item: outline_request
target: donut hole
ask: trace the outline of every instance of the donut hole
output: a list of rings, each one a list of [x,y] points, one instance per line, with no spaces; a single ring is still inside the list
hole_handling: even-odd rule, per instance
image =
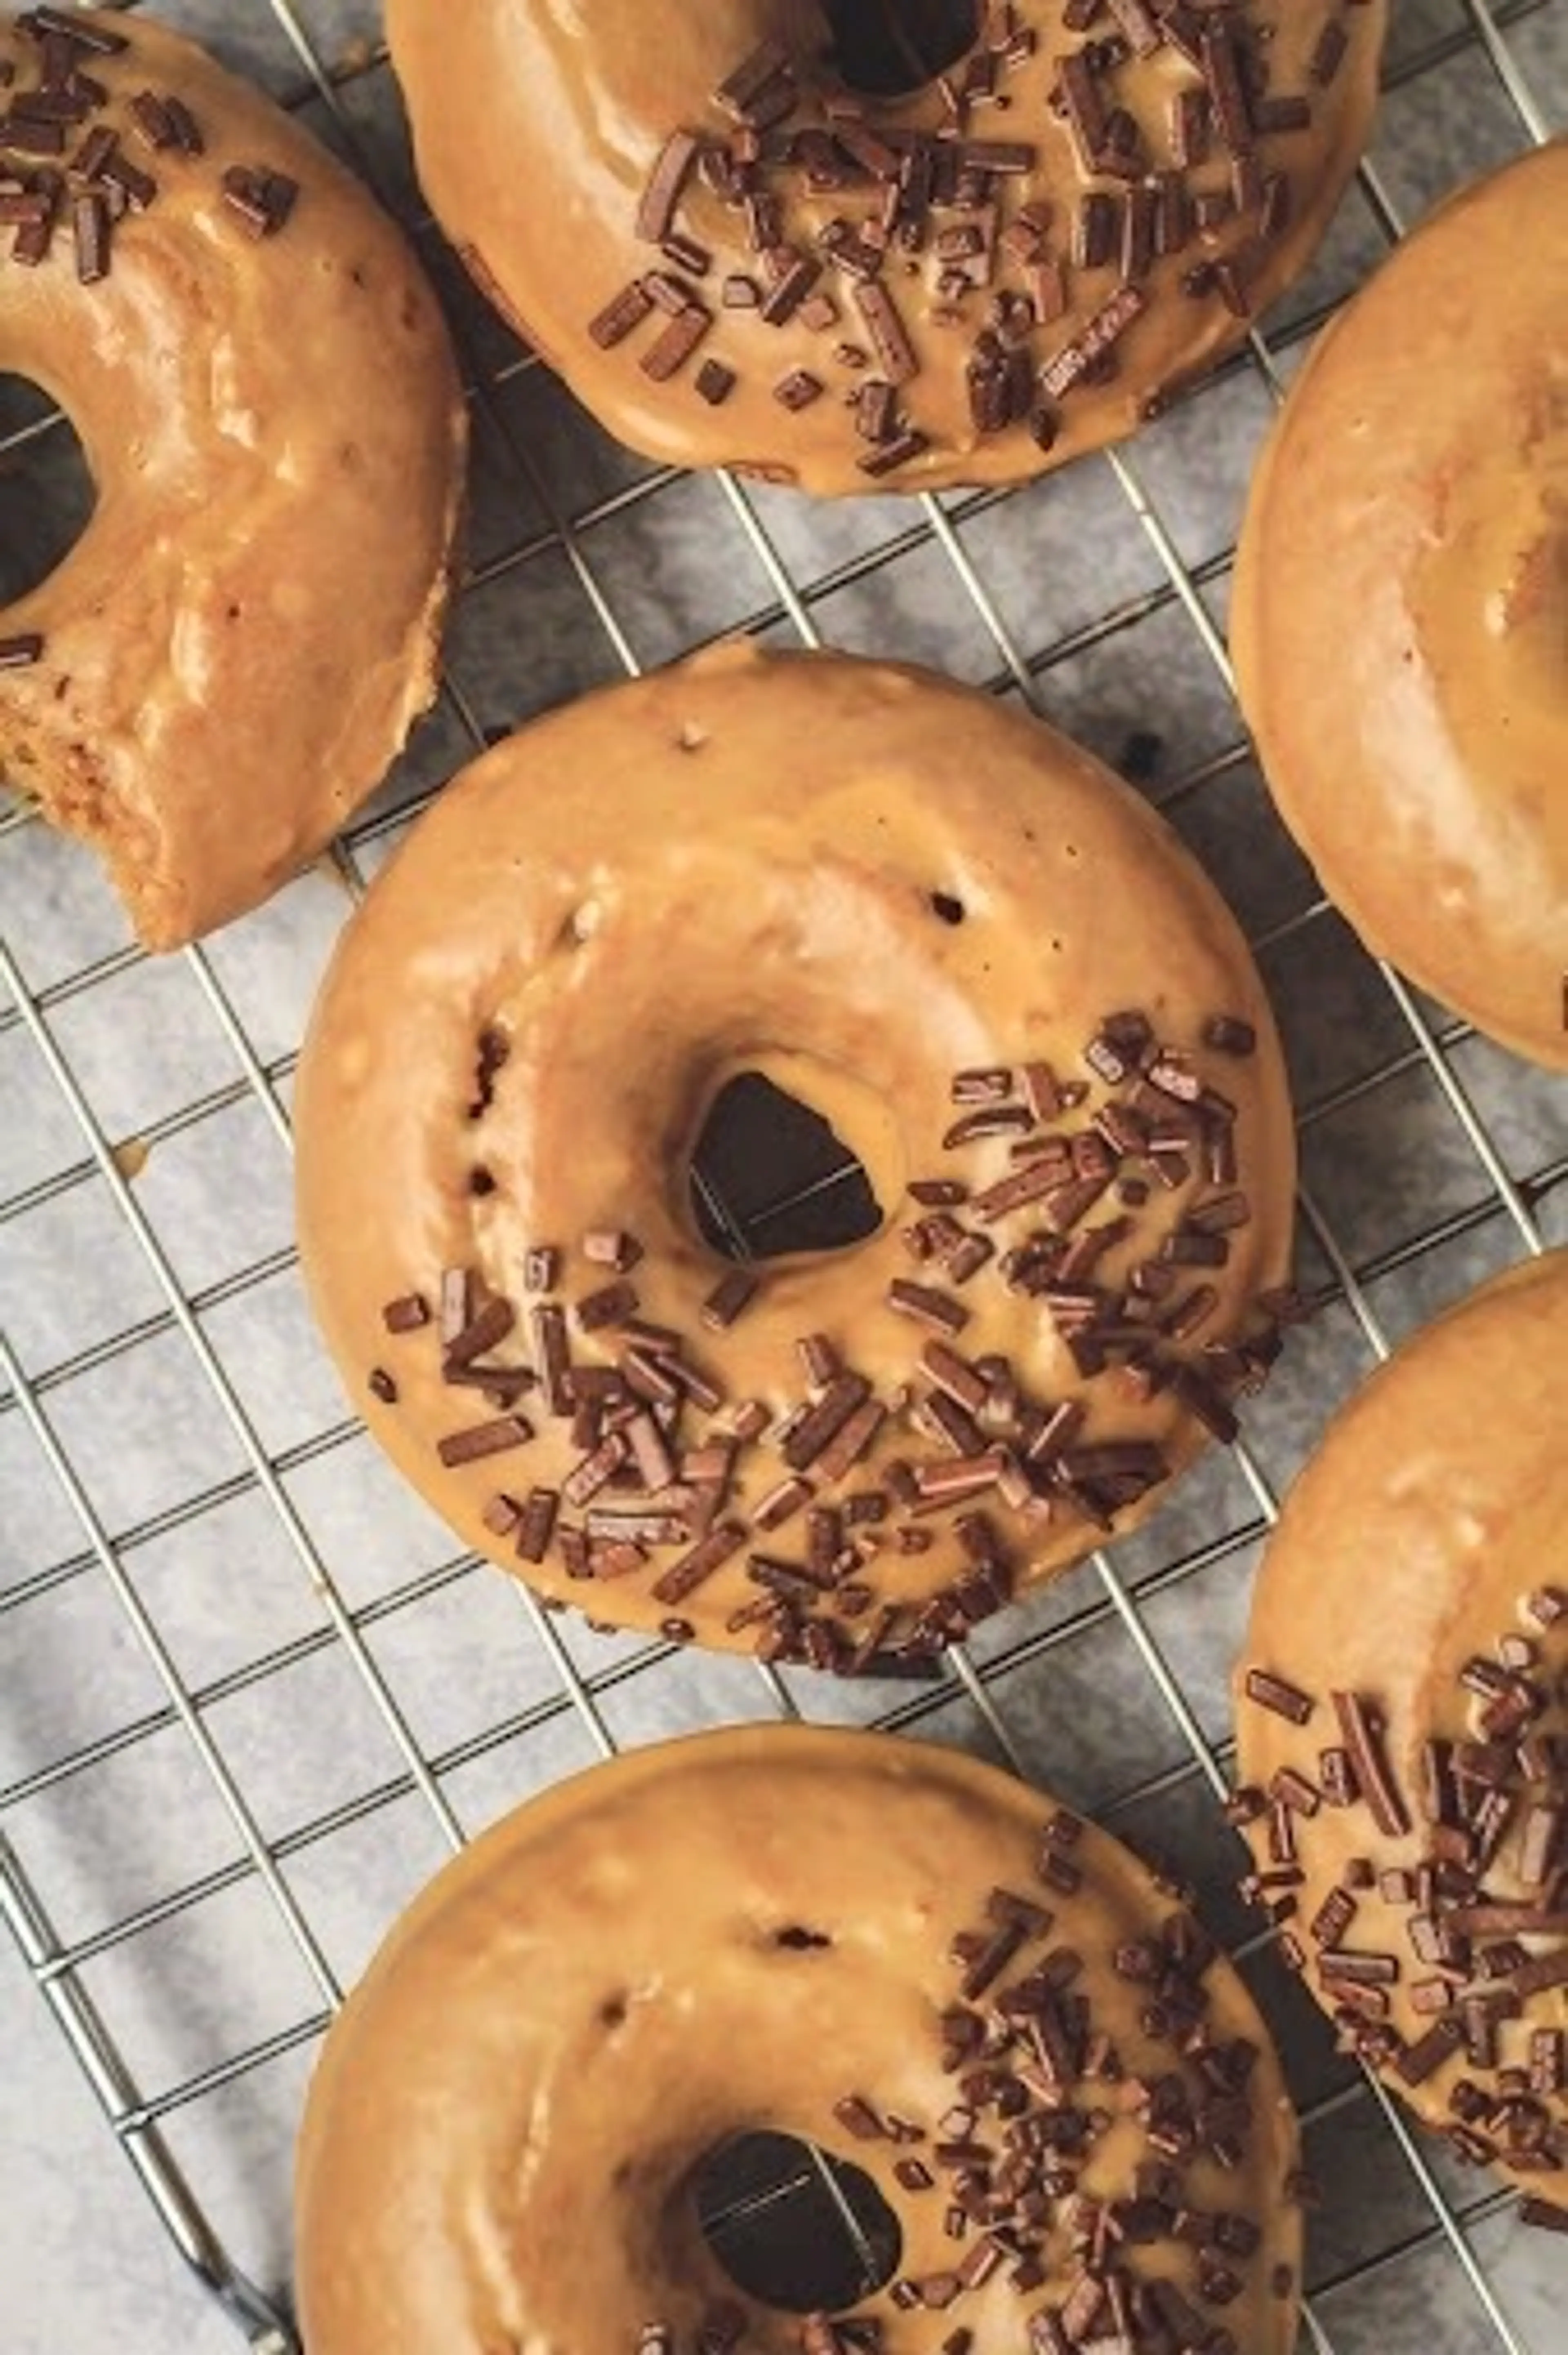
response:
[[[690,1177],[692,1212],[704,1240],[725,1258],[750,1260],[848,1250],[878,1231],[884,1216],[864,1165],[818,1112],[753,1070],[737,1074],[721,1089],[709,1110],[693,1154]]]
[[[787,2134],[765,2130],[736,2137],[715,2148],[698,2164],[692,2185],[700,2228],[713,2255],[737,2288],[766,2305],[791,2313],[840,2312],[882,2289],[898,2272],[903,2252],[898,2221],[871,2178],[854,2164]]]
[[[895,98],[920,91],[973,49],[980,35],[984,0],[826,0],[826,13],[832,34],[834,65],[849,89],[867,97]]]
[[[0,606],[13,602],[39,587],[61,565],[82,537],[94,513],[97,493],[80,439],[72,424],[44,389],[26,377],[0,372]]]

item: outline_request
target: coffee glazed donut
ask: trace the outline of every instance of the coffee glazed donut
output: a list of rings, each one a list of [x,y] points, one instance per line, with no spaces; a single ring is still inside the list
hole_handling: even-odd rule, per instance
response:
[[[1256,1864],[1252,1889],[1279,1922],[1282,1949],[1357,2051],[1468,2159],[1503,2167],[1520,2180],[1531,2221],[1568,2231],[1568,1579],[1563,1579],[1568,1476],[1561,1400],[1544,1369],[1556,1363],[1568,1315],[1568,1251],[1495,1278],[1406,1344],[1346,1407],[1291,1493],[1266,1555],[1235,1689],[1242,1817]]]
[[[853,95],[834,68],[834,30],[863,44],[866,0],[715,0],[700,8],[602,0],[590,9],[501,0],[389,0],[387,24],[427,196],[478,282],[608,429],[630,446],[672,464],[725,464],[822,494],[1016,481],[1123,435],[1239,341],[1314,250],[1362,150],[1373,109],[1385,5],[1341,0],[1197,7],[1189,0],[992,0],[936,12],[969,20],[969,38],[950,69],[898,98]],[[881,10],[893,39],[918,15],[906,1]]]
[[[1260,1382],[1277,1348],[1292,1227],[1293,1134],[1279,1052],[1256,970],[1224,904],[1160,820],[1097,763],[1028,718],[929,675],[836,656],[766,656],[741,642],[553,714],[484,757],[429,811],[348,928],[316,1006],[298,1079],[299,1220],[304,1273],[329,1347],[372,1432],[465,1542],[599,1621],[842,1669],[927,1657],[1007,1598],[1144,1517],[1208,1435],[1234,1436],[1234,1397]],[[863,1163],[885,1218],[854,1249],[737,1267],[702,1241],[688,1198],[692,1154],[726,1083],[753,1071],[814,1106]]]
[[[56,571],[0,613],[0,775],[103,853],[145,945],[172,948],[253,906],[307,863],[379,781],[434,691],[436,645],[462,474],[464,409],[442,318],[400,234],[350,175],[280,109],[144,15],[37,8],[0,22],[0,368],[37,380],[76,423],[98,496],[88,530]]]
[[[747,2350],[749,2355],[931,2355],[959,2343],[1062,2355],[1089,2344],[1154,2355],[1288,2355],[1295,2344],[1300,2244],[1296,2126],[1267,2036],[1239,1978],[1182,1903],[1117,1842],[1012,1778],[958,1753],[885,1736],[775,1725],[690,1736],[595,1767],[520,1808],[442,1871],[395,1927],[327,2038],[310,2093],[296,2174],[300,2318],[312,2355],[492,2355],[498,2350]],[[739,2292],[703,2238],[692,2179],[710,2151],[759,2128],[809,2139],[868,2173],[899,2224],[903,2251],[888,2286],[837,2318],[787,2314]]]
[[[1362,940],[1491,1036],[1539,1063],[1568,1071],[1568,141],[1559,140],[1459,194],[1417,229],[1322,337],[1295,384],[1254,481],[1236,574],[1232,626],[1240,694],[1281,815]]]

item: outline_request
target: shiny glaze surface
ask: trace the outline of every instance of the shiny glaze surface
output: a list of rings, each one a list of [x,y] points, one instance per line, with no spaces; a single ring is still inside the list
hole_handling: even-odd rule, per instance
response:
[[[1551,1376],[1568,1326],[1568,1252],[1558,1252],[1492,1280],[1409,1340],[1341,1412],[1291,1493],[1265,1556],[1234,1688],[1241,1783],[1264,1789],[1282,1768],[1316,1777],[1322,1745],[1338,1742],[1330,1689],[1357,1691],[1378,1708],[1392,1772],[1419,1821],[1425,1742],[1480,1740],[1479,1704],[1458,1683],[1470,1660],[1497,1660],[1499,1638],[1528,1636],[1539,1650],[1530,1676],[1554,1698],[1534,1732],[1568,1739],[1568,1617],[1544,1634],[1522,1606],[1538,1589],[1568,1583],[1568,1462],[1561,1394]],[[1381,1834],[1360,1806],[1324,1808],[1298,1829],[1303,1878],[1288,1924],[1310,1953],[1308,1926],[1358,1855],[1383,1870],[1416,1868],[1425,1841]],[[1411,2002],[1412,1986],[1431,1976],[1408,1942],[1404,1912],[1373,1889],[1361,1891],[1347,1947],[1397,1955],[1402,1976],[1389,1990],[1392,2027],[1412,2043],[1433,2025]],[[1460,2049],[1417,2088],[1388,2080],[1433,2126],[1454,2126],[1450,2099],[1463,2079],[1493,2083]],[[1531,2028],[1568,2029],[1568,1995],[1560,1987],[1529,1997],[1522,2017],[1501,2022],[1501,2063],[1529,2065]],[[1309,1723],[1298,1728],[1245,1695],[1245,1674],[1255,1665],[1290,1680],[1317,1701]],[[1485,1884],[1503,1901],[1520,1899],[1518,1811]],[[1524,2187],[1568,2205],[1568,2166],[1523,2177]],[[1531,1955],[1564,1953],[1568,1936],[1524,1938]],[[1260,1870],[1271,1866],[1266,1823],[1248,1832]],[[1568,2136],[1568,2096],[1559,2091],[1546,2105],[1560,2133]]]
[[[1568,142],[1560,141],[1460,193],[1409,239],[1323,337],[1295,385],[1254,483],[1238,567],[1232,628],[1241,695],[1280,810],[1335,899],[1370,946],[1514,1050],[1568,1071],[1563,975],[1568,972]]]
[[[732,1402],[758,1399],[776,1421],[802,1394],[798,1340],[821,1333],[886,1401],[906,1394],[928,1335],[885,1304],[892,1280],[933,1275],[909,1259],[910,1180],[953,1172],[951,1080],[964,1068],[1041,1059],[1082,1080],[1084,1047],[1113,1009],[1140,1007],[1171,1042],[1190,1049],[1208,1017],[1231,1013],[1255,1028],[1258,1052],[1202,1064],[1238,1107],[1234,1146],[1252,1214],[1214,1271],[1215,1315],[1192,1347],[1246,1331],[1255,1298],[1287,1273],[1295,1149],[1282,1065],[1261,982],[1228,911],[1160,819],[1089,757],[1034,721],[930,675],[837,656],[768,656],[739,642],[538,721],[473,765],[424,817],[347,930],[317,1004],[299,1076],[299,1213],[303,1270],[327,1343],[370,1430],[467,1543],[595,1617],[653,1630],[670,1616],[643,1577],[576,1581],[553,1562],[527,1568],[483,1520],[494,1495],[562,1481],[578,1457],[566,1424],[524,1401],[536,1436],[514,1454],[447,1471],[435,1460],[438,1439],[488,1411],[445,1385],[433,1337],[387,1337],[384,1305],[462,1267],[522,1305],[527,1250],[625,1229],[646,1252],[632,1273],[644,1315],[687,1336]],[[728,1332],[705,1331],[701,1305],[727,1267],[695,1230],[686,1173],[708,1111],[728,1080],[756,1070],[826,1116],[867,1168],[885,1223],[852,1250],[767,1262],[758,1300]],[[1171,1388],[1139,1401],[1112,1372],[1085,1380],[1039,1301],[1008,1290],[991,1267],[965,1287],[964,1355],[1005,1354],[1033,1397],[1084,1401],[1087,1437],[1156,1441],[1177,1470],[1203,1444],[1203,1427]],[[1084,1554],[1100,1532],[1071,1509],[1007,1535],[1017,1580],[1043,1576]],[[727,1623],[758,1592],[736,1558],[694,1594],[686,1614],[701,1642],[749,1648],[758,1639]],[[917,1606],[952,1576],[952,1544],[915,1555],[882,1550],[867,1575],[881,1601]],[[1174,1228],[1195,1192],[1153,1186],[1134,1240],[1107,1253],[1099,1280],[1112,1284]],[[766,1443],[742,1459],[726,1512],[745,1519],[784,1471]],[[895,1455],[934,1452],[896,1412],[847,1486],[871,1487]],[[474,1118],[479,1035],[493,1030],[509,1048],[483,1115]],[[1005,1136],[974,1146],[960,1173],[984,1186],[1014,1168]],[[396,1404],[369,1391],[374,1368],[396,1375]],[[525,1323],[500,1356],[530,1360]],[[1119,1529],[1144,1516],[1154,1494],[1114,1517]],[[963,921],[943,922],[932,895],[949,894]],[[798,1554],[798,1522],[774,1550]]]
[[[41,633],[45,652],[36,666],[0,673],[0,776],[103,852],[146,946],[169,949],[251,907],[308,863],[381,778],[434,691],[436,646],[466,448],[463,404],[443,321],[402,235],[347,172],[282,111],[146,15],[101,20],[129,44],[123,54],[83,59],[111,101],[88,126],[108,125],[158,185],[152,207],[116,225],[108,279],[80,285],[68,225],[39,268],[0,261],[0,368],[33,378],[60,403],[79,433],[98,498],[86,533],[52,575],[0,614],[0,636]],[[301,191],[285,228],[255,240],[222,198],[223,173],[235,165],[288,174]],[[203,156],[147,149],[129,128],[128,101],[145,89],[183,98],[206,141]],[[0,17],[0,65],[36,79],[37,44]]]
[[[931,2131],[958,2096],[940,2063],[939,2013],[955,2000],[954,1934],[983,1923],[993,1888],[1038,1900],[1055,1914],[1027,1963],[1070,1945],[1097,2025],[1114,2038],[1128,2077],[1184,2071],[1171,2045],[1139,2026],[1149,1993],[1113,1972],[1118,1945],[1159,1932],[1178,1909],[1127,1849],[1085,1826],[1073,1854],[1084,1884],[1064,1898],[1042,1887],[1035,1863],[1052,1803],[964,1755],[882,1736],[773,1726],[690,1736],[594,1768],[507,1817],[434,1881],[396,1926],[330,2034],[315,2073],[298,2153],[300,2318],[313,2355],[625,2355],[649,2323],[665,2321],[689,2349],[706,2312],[734,2299],[745,2311],[744,2348],[796,2350],[801,2320],[743,2296],[721,2270],[698,2225],[692,2171],[729,2137],[767,2126],[851,2158],[872,2177],[901,2222],[905,2277],[947,2271],[958,2254],[936,2189],[912,2195],[894,2177],[912,2149],[931,2161]],[[1251,2128],[1241,2165],[1220,2168],[1205,2150],[1180,2168],[1192,2210],[1240,2211],[1262,2228],[1240,2296],[1225,2307],[1199,2307],[1245,2355],[1286,2355],[1294,2343],[1300,2216],[1287,2193],[1298,2136],[1266,2031],[1235,1973],[1222,1960],[1206,1973],[1207,2028],[1255,2045]],[[899,2311],[885,2291],[855,2307],[882,2323],[888,2355],[937,2348],[960,2324],[984,2345],[1022,2342],[1022,2316],[1060,2303],[1075,2270],[1060,2214],[1049,2232],[1048,2285],[1025,2299],[1002,2273],[942,2310]],[[1090,2198],[1128,2198],[1144,2146],[1131,2082],[1096,2083],[1114,2123],[1088,2154],[1081,2188]],[[925,2148],[851,2139],[833,2105],[853,2095],[924,2127]],[[1122,2258],[1132,2277],[1163,2275],[1195,2301],[1195,2254],[1190,2243],[1128,2247]],[[779,1933],[806,1929],[826,1944],[780,1944]]]
[[[1253,234],[1254,214],[1154,262],[1144,282],[1150,304],[1118,347],[1118,371],[1063,399],[1054,447],[1043,452],[1023,422],[981,437],[971,414],[965,370],[991,293],[981,286],[945,322],[930,248],[916,264],[896,255],[885,272],[920,362],[905,405],[930,442],[927,453],[877,483],[859,468],[866,449],[844,404],[860,378],[834,357],[836,345],[864,340],[847,279],[823,273],[841,316],[821,331],[720,307],[723,277],[758,268],[742,218],[704,188],[690,190],[680,222],[715,259],[696,290],[719,320],[701,349],[738,370],[736,389],[713,410],[694,391],[691,368],[663,386],[650,382],[639,361],[661,318],[609,352],[594,347],[588,323],[639,274],[669,266],[634,233],[639,203],[666,139],[678,130],[722,137],[732,126],[711,95],[767,39],[779,43],[813,96],[796,119],[820,124],[822,95],[832,92],[829,19],[813,0],[709,0],[709,5],[653,10],[639,0],[389,0],[387,34],[412,120],[418,172],[434,210],[478,282],[605,425],[630,446],[674,464],[728,464],[824,495],[1014,481],[1134,431],[1150,400],[1174,393],[1240,341],[1246,328],[1215,292],[1193,300],[1180,283],[1195,261],[1234,253]],[[1255,263],[1252,309],[1272,303],[1314,250],[1364,145],[1372,112],[1385,7],[1302,0],[1246,12],[1269,31],[1270,91],[1312,98],[1309,129],[1259,138],[1259,162],[1292,178],[1292,217]],[[1033,168],[1006,181],[1002,209],[1037,203],[1049,210],[1051,249],[1065,257],[1080,195],[1127,184],[1083,170],[1075,142],[1050,105],[1060,59],[1083,44],[1063,27],[1061,5],[1022,5],[1013,13],[1036,48],[997,84],[1008,102],[970,108],[965,135],[1031,144]],[[1201,85],[1196,69],[1164,49],[1118,71],[1114,97],[1137,122],[1152,161],[1168,162],[1167,112],[1176,91]],[[1120,264],[1069,272],[1069,308],[1030,340],[1037,365],[1057,356],[1118,290]],[[953,120],[938,82],[903,97],[863,99],[863,121],[874,132],[938,133]],[[876,211],[875,187],[792,197],[782,226],[800,250],[836,216],[861,222]],[[1311,85],[1308,68],[1326,26],[1342,22],[1351,48],[1329,90]],[[826,395],[794,415],[782,409],[773,389],[800,369],[817,374]],[[1229,163],[1216,143],[1212,159],[1191,174],[1193,189],[1229,188]],[[1022,289],[1023,277],[1001,265],[994,282]],[[960,80],[980,41],[947,78]]]

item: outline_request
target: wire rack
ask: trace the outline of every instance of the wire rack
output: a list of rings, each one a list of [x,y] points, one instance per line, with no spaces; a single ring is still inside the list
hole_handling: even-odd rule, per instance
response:
[[[0,1902],[22,1958],[176,2248],[259,2355],[289,2355],[287,2178],[291,2127],[316,2040],[388,1918],[449,1849],[516,1797],[621,1744],[712,1720],[802,1714],[892,1726],[975,1747],[1054,1787],[1178,1867],[1227,1936],[1280,2036],[1319,2180],[1304,2344],[1320,2353],[1546,2355],[1563,2343],[1547,2236],[1522,2233],[1492,2180],[1461,2171],[1341,2058],[1230,1893],[1239,1859],[1214,1803],[1230,1763],[1224,1680],[1276,1499],[1333,1406],[1404,1334],[1492,1268],[1568,1238],[1568,1091],[1512,1061],[1363,956],[1274,823],[1229,693],[1223,613],[1242,489],[1259,431],[1311,332],[1439,193],[1568,121],[1568,0],[1399,0],[1378,144],[1318,266],[1246,354],[1131,447],[1019,493],[817,507],[732,480],[654,471],[611,446],[465,289],[417,201],[373,0],[167,0],[162,9],[296,105],[407,217],[445,293],[466,355],[476,442],[471,568],[454,618],[440,706],[408,757],[322,870],[205,947],[153,964],[133,949],[88,858],[17,810],[0,820]],[[1155,1525],[988,1628],[923,1683],[849,1687],[584,1631],[464,1556],[383,1471],[342,1404],[303,1316],[289,1221],[289,1097],[304,1008],[345,907],[451,768],[528,712],[733,630],[927,659],[1052,715],[1128,769],[1205,858],[1245,922],[1283,1018],[1302,1118],[1301,1271],[1321,1310],[1233,1454],[1197,1471]],[[709,1209],[758,1250],[845,1183],[841,1168],[802,1169],[781,1195],[742,1164]],[[38,409],[0,411],[0,474],[69,499],[68,429]]]

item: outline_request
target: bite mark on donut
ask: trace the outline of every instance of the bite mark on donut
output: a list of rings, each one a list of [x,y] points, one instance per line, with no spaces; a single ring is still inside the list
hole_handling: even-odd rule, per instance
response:
[[[223,602],[225,581],[196,565],[167,594],[154,569],[122,616],[117,589],[61,583],[52,629],[14,633],[0,610],[0,668],[35,671],[32,694],[5,713],[0,772],[32,794],[44,818],[98,851],[145,949],[166,953],[254,906],[313,864],[344,818],[380,778],[435,687],[433,649],[423,645],[443,596],[466,431],[461,399],[432,304],[403,261],[402,325],[442,344],[447,391],[418,419],[448,450],[434,596],[387,594],[386,644],[369,646],[354,684],[355,726],[346,729],[331,692],[315,731],[307,698],[298,784],[280,796],[249,793],[207,732],[230,691],[253,696],[235,623],[268,624],[252,602]],[[182,494],[224,481],[208,444],[254,445],[259,430],[247,336],[228,325],[207,275],[236,266],[258,283],[272,266],[305,290],[310,322],[327,326],[337,312],[305,282],[339,265],[322,245],[342,197],[317,209],[321,171],[343,172],[260,93],[249,93],[169,27],[43,7],[0,19],[0,74],[7,103],[0,140],[13,228],[6,251],[45,292],[42,310],[20,304],[15,358],[27,359],[34,321],[58,315],[58,334],[118,352],[128,382],[148,371],[138,360],[150,323],[126,327],[144,307],[133,275],[122,304],[116,285],[139,243],[194,343],[193,366],[157,335],[161,408],[175,405]],[[0,608],[32,597],[61,571],[97,518],[73,485],[60,514],[77,527],[41,576],[0,591]],[[261,670],[285,669],[298,635],[306,676],[316,676],[318,631],[308,639],[294,608]],[[122,474],[156,478],[160,464],[128,422],[116,453]],[[401,240],[362,197],[360,234],[401,254]],[[311,226],[286,238],[280,265],[248,259],[247,248],[276,242],[302,208]],[[213,826],[207,804],[220,790],[234,794],[237,822],[226,836]],[[153,724],[136,725],[138,696],[159,719],[163,758],[148,762]],[[406,647],[402,705],[378,675]],[[280,388],[279,438],[293,435]],[[190,706],[204,713],[204,730],[185,727]],[[81,320],[66,322],[67,299],[82,306]],[[65,740],[78,727],[96,750]],[[82,458],[86,488],[99,470]]]
[[[139,938],[154,951],[176,945],[184,913],[176,888],[161,873],[163,840],[150,812],[132,810],[116,792],[106,765],[82,741],[71,741],[61,755],[41,731],[27,731],[0,741],[0,779],[15,793],[36,803],[47,824],[85,843],[105,861],[112,885],[131,912]],[[62,679],[56,698],[64,703],[72,682]],[[26,731],[26,715],[18,715],[18,731]]]

